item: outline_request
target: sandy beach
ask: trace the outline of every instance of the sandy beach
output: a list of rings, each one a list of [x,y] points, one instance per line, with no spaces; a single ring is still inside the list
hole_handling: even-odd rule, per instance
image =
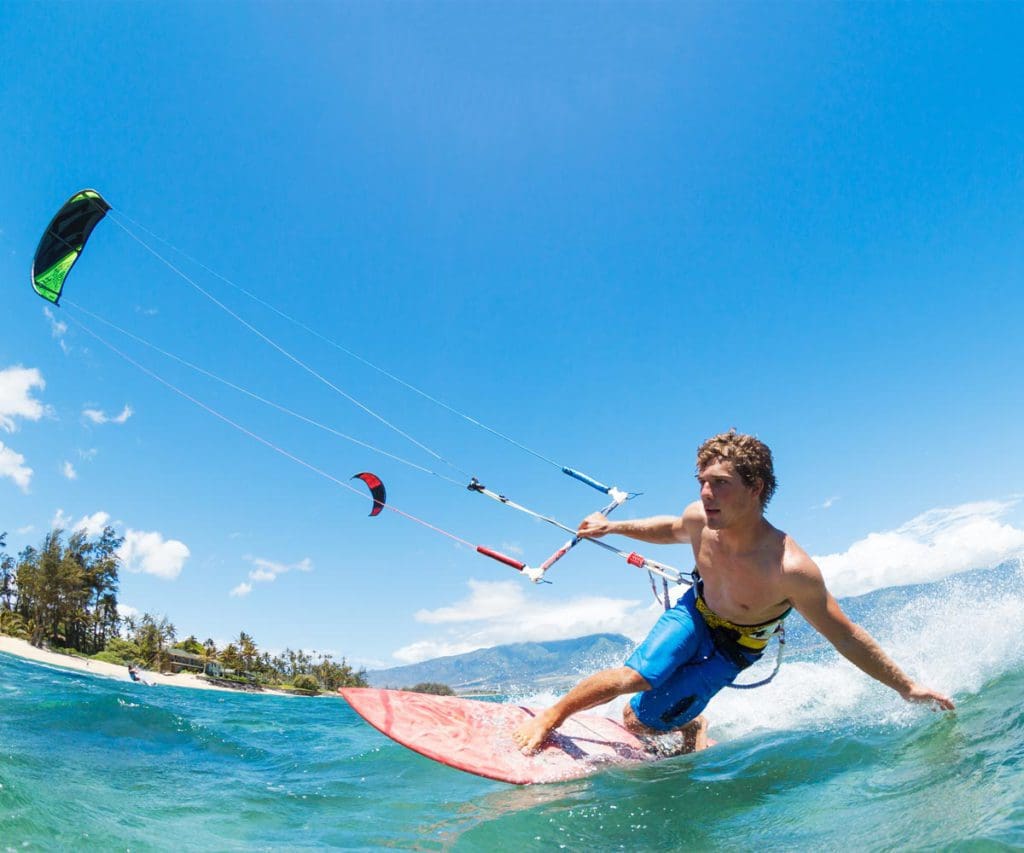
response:
[[[27,641],[0,634],[0,652],[54,667],[73,670],[101,677],[122,681],[130,681],[127,667],[53,652],[37,648]],[[212,684],[190,673],[165,674],[139,669],[140,678],[146,683],[152,685],[241,693],[246,692]],[[262,693],[270,693],[289,696],[294,695],[283,691],[264,689]]]

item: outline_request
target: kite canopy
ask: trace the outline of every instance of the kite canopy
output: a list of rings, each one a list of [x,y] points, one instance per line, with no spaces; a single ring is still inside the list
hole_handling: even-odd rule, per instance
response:
[[[373,498],[373,507],[369,515],[372,517],[378,515],[384,507],[386,502],[386,491],[383,483],[375,474],[368,472],[362,472],[352,476],[352,479],[361,479],[369,488]]]
[[[87,189],[77,193],[66,202],[54,217],[41,238],[35,254],[32,270],[32,286],[40,296],[52,303],[58,304],[66,277],[77,260],[94,228],[111,208],[98,192]]]

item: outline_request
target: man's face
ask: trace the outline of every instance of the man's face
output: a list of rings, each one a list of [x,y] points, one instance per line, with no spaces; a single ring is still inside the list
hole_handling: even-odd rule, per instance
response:
[[[711,529],[722,529],[753,514],[759,515],[761,511],[759,497],[760,487],[754,488],[747,486],[730,461],[716,460],[699,471],[697,478],[700,485],[700,496],[707,519],[707,526]]]

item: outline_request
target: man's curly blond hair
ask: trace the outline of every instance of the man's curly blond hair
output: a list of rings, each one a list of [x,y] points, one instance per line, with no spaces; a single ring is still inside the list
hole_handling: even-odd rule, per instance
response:
[[[739,433],[733,428],[727,432],[711,437],[700,446],[697,452],[697,473],[717,461],[729,461],[747,486],[753,488],[760,483],[763,487],[760,497],[762,507],[766,506],[776,491],[777,483],[774,473],[772,455],[769,447],[754,436]]]

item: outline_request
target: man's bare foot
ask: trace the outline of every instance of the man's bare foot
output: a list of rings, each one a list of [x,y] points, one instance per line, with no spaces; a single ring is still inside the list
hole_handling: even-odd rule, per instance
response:
[[[512,736],[524,754],[531,755],[537,753],[550,733],[560,723],[553,709],[548,709],[529,719],[512,731]]]

